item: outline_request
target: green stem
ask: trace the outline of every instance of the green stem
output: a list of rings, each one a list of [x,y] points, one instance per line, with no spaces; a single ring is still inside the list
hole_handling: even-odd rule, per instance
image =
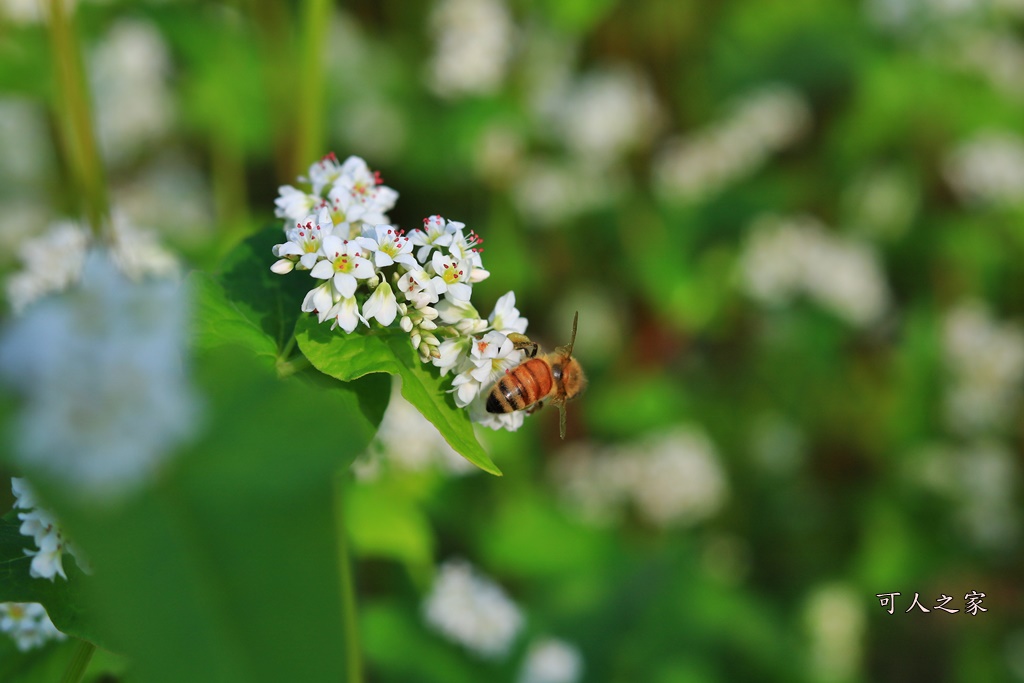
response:
[[[77,644],[70,661],[61,679],[61,683],[79,683],[82,679],[96,649],[96,645],[84,640],[80,640]]]
[[[247,207],[244,153],[235,142],[221,135],[213,138],[210,146],[213,192],[218,224],[221,228],[222,246],[226,249],[242,238],[248,228],[249,221]]]
[[[346,670],[346,680],[350,683],[363,683],[363,671],[358,629],[356,599],[344,506],[344,490],[348,476],[347,468],[336,473],[334,481],[334,507],[336,527],[340,588],[341,592]]]
[[[299,372],[311,366],[310,361],[304,356],[300,356],[291,361],[287,361],[279,360],[276,365],[278,378],[283,379]]]
[[[65,7],[66,0],[49,0],[50,16],[48,21],[56,84],[55,102],[59,130],[76,191],[82,204],[82,208],[95,237],[101,238],[109,212],[105,175],[95,138],[81,53],[76,35]]]
[[[332,4],[329,0],[303,0],[300,33],[300,53],[298,77],[296,127],[298,131],[292,177],[303,171],[309,163],[323,155],[324,133],[324,51]]]

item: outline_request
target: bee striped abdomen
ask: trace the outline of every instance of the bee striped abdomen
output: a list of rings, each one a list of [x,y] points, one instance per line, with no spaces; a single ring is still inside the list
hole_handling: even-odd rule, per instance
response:
[[[507,413],[523,409],[544,398],[551,392],[553,384],[551,369],[547,362],[538,357],[524,362],[498,380],[487,399],[486,410],[491,413]]]

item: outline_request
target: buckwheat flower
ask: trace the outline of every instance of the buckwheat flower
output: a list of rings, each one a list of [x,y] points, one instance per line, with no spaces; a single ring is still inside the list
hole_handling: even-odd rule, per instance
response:
[[[470,418],[472,422],[493,430],[503,430],[513,432],[521,428],[525,420],[525,411],[515,411],[508,413],[497,414],[486,411],[487,392],[494,382],[485,382],[482,387],[483,391],[478,394],[469,406]]]
[[[530,645],[517,678],[517,683],[578,683],[582,674],[582,657],[578,649],[561,639],[547,637],[536,640]]]
[[[472,291],[469,280],[471,264],[465,261],[460,261],[449,255],[443,254],[439,251],[435,251],[432,257],[431,266],[434,272],[441,277],[445,285],[445,296],[460,301],[469,301]]]
[[[373,265],[362,254],[362,249],[356,242],[342,239],[334,235],[327,235],[321,242],[321,252],[325,258],[314,265],[310,272],[311,276],[318,279],[330,280],[338,293],[347,298],[354,295],[357,285],[357,279],[369,279],[378,276]]]
[[[312,164],[309,169],[307,178],[300,178],[300,180],[306,180],[312,185],[312,193],[317,196],[322,196],[325,189],[333,185],[343,174],[342,166],[333,152],[331,152]]]
[[[291,221],[300,222],[313,212],[315,208],[321,204],[322,200],[315,195],[309,194],[289,185],[279,186],[279,197],[275,199],[275,216]]]
[[[522,361],[522,351],[515,350],[512,341],[500,332],[490,331],[480,338],[475,338],[470,347],[470,352],[462,370],[453,380],[452,385],[455,390],[455,402],[460,407],[466,407],[478,396],[483,389],[488,388],[506,371],[515,367]]]
[[[965,202],[983,205],[1015,205],[1024,201],[1024,139],[1014,132],[1006,130],[990,130],[978,133],[960,144],[948,154],[943,165],[943,174],[952,188]]]
[[[63,553],[67,552],[74,556],[79,566],[84,570],[89,571],[88,564],[79,550],[67,540],[62,528],[53,514],[38,505],[34,491],[25,479],[12,478],[12,490],[16,497],[15,508],[25,511],[17,514],[22,523],[19,530],[22,535],[32,537],[36,548],[27,548],[23,551],[32,558],[29,574],[33,578],[45,578],[52,581],[58,575],[67,580],[63,564]]]
[[[498,299],[492,312],[488,318],[488,323],[491,329],[507,334],[513,332],[521,334],[525,333],[528,322],[526,318],[521,317],[519,311],[515,306],[515,294],[511,290]]]
[[[301,312],[316,313],[318,317],[318,322],[322,323],[328,319],[332,308],[335,304],[335,297],[336,293],[332,283],[330,280],[308,291],[303,300],[301,307]],[[354,297],[345,297],[339,294],[342,299],[349,299]]]
[[[435,308],[441,323],[452,326],[461,334],[470,336],[486,331],[488,327],[487,322],[481,319],[478,312],[469,301],[459,301],[446,298],[438,303]]]
[[[495,91],[504,79],[512,52],[515,29],[505,4],[497,0],[442,0],[435,5],[430,21],[437,50],[430,64],[429,83],[433,90],[441,96],[449,98],[472,94],[483,94]]]
[[[188,329],[186,296],[177,282],[165,279],[129,280],[115,267],[108,252],[93,249],[86,258],[80,284],[59,297],[38,301],[7,327],[0,342],[0,374],[24,399],[15,425],[13,459],[26,470],[44,472],[81,497],[104,501],[131,491],[156,475],[178,446],[191,435],[195,417],[193,396],[181,364]]]
[[[20,245],[18,256],[23,265],[23,269],[9,277],[7,283],[7,295],[12,308],[17,313],[24,311],[29,304],[48,294],[61,291],[79,280],[89,239],[87,232],[73,222],[60,222],[43,235],[26,240]]]
[[[333,319],[332,329],[339,327],[348,333],[352,333],[361,321],[364,325],[369,326],[369,321],[360,314],[357,300],[353,297],[344,297],[331,307],[319,322],[323,322],[327,319]]]
[[[442,377],[446,375],[464,362],[468,356],[470,347],[473,341],[472,337],[466,336],[457,336],[443,340],[438,347],[438,355],[432,359],[432,364],[440,369]]]
[[[423,308],[439,302],[441,294],[447,291],[447,286],[443,278],[437,275],[432,275],[417,266],[409,270],[400,277],[397,284],[398,290],[405,298],[417,308]]]
[[[398,311],[396,298],[389,283],[381,281],[374,290],[372,294],[363,306],[362,313],[366,320],[375,319],[383,326],[387,327],[395,320]]]
[[[389,224],[386,212],[393,208],[398,195],[392,188],[383,185],[379,173],[371,171],[365,161],[361,157],[351,156],[341,166],[340,173],[334,181],[329,199],[339,197],[333,192],[340,190],[347,192],[354,202],[349,211],[356,207],[361,211],[358,217],[351,216],[348,220],[359,220],[368,225]]]
[[[410,236],[412,244],[419,247],[416,252],[416,258],[423,264],[428,263],[431,250],[435,248],[448,247],[452,242],[455,230],[464,227],[463,223],[447,221],[439,215],[434,215],[423,219],[424,228],[411,231]]]
[[[468,563],[462,560],[449,560],[440,566],[431,589],[423,604],[423,615],[428,626],[453,642],[462,646],[481,658],[498,659],[505,657],[523,625],[523,616],[519,609],[496,583],[480,574]]]
[[[44,607],[39,603],[24,603],[6,602],[0,604],[0,631],[6,633],[14,640],[19,651],[25,652],[42,646],[50,640],[63,640],[67,637],[57,629],[50,619]]]
[[[375,265],[379,268],[399,263],[412,268],[418,268],[418,264],[411,252],[412,246],[409,237],[405,237],[395,228],[389,225],[377,225],[372,228],[372,233],[358,237],[356,241],[365,249],[373,253]]]
[[[321,246],[325,237],[333,234],[334,224],[325,208],[314,214],[307,214],[285,231],[286,242],[273,246],[272,254],[280,258],[272,267],[273,271],[282,274],[289,272],[293,269],[281,262],[285,262],[302,270],[311,270],[321,257]]]

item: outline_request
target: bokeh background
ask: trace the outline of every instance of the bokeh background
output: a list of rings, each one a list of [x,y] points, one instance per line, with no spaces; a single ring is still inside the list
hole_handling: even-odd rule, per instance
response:
[[[534,337],[549,347],[567,342],[573,311],[580,311],[576,353],[591,377],[587,394],[569,406],[567,438],[560,441],[556,411],[538,412],[519,433],[479,433],[505,477],[495,479],[468,466],[396,396],[373,447],[358,463],[347,516],[355,552],[360,631],[371,681],[907,681],[1024,681],[1024,557],[1021,552],[1022,389],[1024,382],[1024,4],[1019,0],[789,0],[776,2],[672,0],[450,0],[335,3],[323,15],[324,55],[306,54],[305,5],[287,2],[79,1],[76,14],[114,210],[153,232],[194,268],[209,269],[238,241],[272,223],[276,192],[324,152],[362,155],[401,196],[390,218],[409,229],[433,213],[464,222],[481,236],[490,278],[475,287],[481,312],[511,289]],[[20,244],[74,210],[51,110],[52,82],[46,31],[35,0],[3,0],[0,14],[0,267],[17,272]],[[506,653],[492,657],[432,629],[424,605],[440,563],[466,561],[501,587],[523,623]],[[547,679],[523,673],[530,648],[552,637],[564,645]],[[118,680],[123,667],[100,657],[95,680]],[[982,591],[987,612],[967,614],[964,595]],[[901,592],[891,615],[875,594]],[[916,592],[931,611],[905,613]],[[957,614],[933,609],[944,594]]]

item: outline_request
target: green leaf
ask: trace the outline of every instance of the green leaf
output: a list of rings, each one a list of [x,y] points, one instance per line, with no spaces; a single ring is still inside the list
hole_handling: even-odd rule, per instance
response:
[[[294,273],[283,276],[271,272],[270,267],[273,262],[272,247],[282,242],[284,235],[279,227],[271,227],[247,239],[228,254],[217,277],[199,272],[192,273],[187,281],[197,299],[193,340],[198,348],[212,348],[232,344],[246,348],[262,359],[272,362],[291,337],[304,295],[314,284],[306,273]]]
[[[64,633],[103,645],[107,640],[89,616],[82,590],[89,580],[70,557],[65,555],[63,564],[68,580],[57,577],[52,581],[45,579],[31,577],[29,571],[31,559],[23,550],[36,548],[33,538],[20,534],[20,521],[15,520],[0,520],[0,602],[37,602],[43,604],[55,625]]]
[[[499,477],[500,471],[476,439],[467,412],[456,407],[449,391],[448,383],[433,367],[422,364],[410,344],[407,334],[393,333],[345,334],[330,330],[329,326],[320,324],[311,315],[300,319],[296,327],[296,337],[300,349],[313,366],[325,374],[343,381],[349,381],[373,373],[398,374],[402,380],[402,395],[411,403],[436,427],[452,448],[476,466]]]
[[[268,683],[287,680],[342,680],[344,675],[342,606],[337,567],[336,524],[332,482],[336,473],[367,447],[375,431],[382,402],[368,399],[391,390],[387,377],[368,377],[349,384],[331,382],[331,391],[323,391],[323,380],[313,370],[281,381],[242,351],[222,349],[197,360],[199,383],[207,389],[203,412],[204,434],[178,457],[157,484],[116,506],[81,505],[49,495],[72,537],[88,552],[95,568],[85,596],[91,613],[119,650],[131,659],[138,680],[173,683],[185,680]]]
[[[407,496],[382,482],[349,487],[346,493],[346,517],[356,552],[360,557],[386,557],[401,561],[414,571],[432,566],[434,555],[434,540],[429,522],[421,508]]]

